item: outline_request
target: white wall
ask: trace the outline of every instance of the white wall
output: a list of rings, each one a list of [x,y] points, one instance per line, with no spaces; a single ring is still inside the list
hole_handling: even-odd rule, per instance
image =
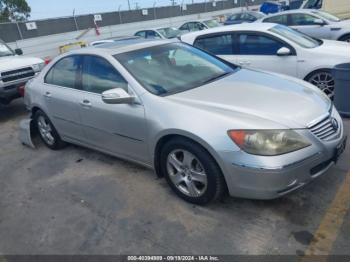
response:
[[[118,36],[133,35],[137,30],[163,26],[171,26],[178,27],[186,21],[202,18],[209,18],[240,10],[237,8],[235,9],[230,9],[207,13],[184,16],[162,19],[139,22],[103,27],[100,28],[100,36],[97,36],[94,29],[91,30],[80,39],[79,40],[89,43],[93,41]],[[26,56],[33,56],[43,58],[49,57],[52,58],[59,54],[59,46],[71,43],[77,42],[76,38],[86,30],[78,31],[41,37],[34,38],[17,41],[9,44],[12,48],[21,48]]]

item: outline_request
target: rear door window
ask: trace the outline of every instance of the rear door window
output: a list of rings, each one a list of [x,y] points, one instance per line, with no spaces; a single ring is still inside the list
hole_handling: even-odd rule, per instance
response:
[[[70,88],[79,89],[79,86],[77,80],[77,76],[81,67],[81,63],[82,57],[77,55],[76,56],[72,56],[66,57],[58,61],[50,70],[47,74],[45,78],[45,83],[58,86],[66,87]]]
[[[194,46],[216,55],[232,55],[233,53],[233,45],[232,34],[222,34],[218,35],[210,36],[200,38],[195,41]]]

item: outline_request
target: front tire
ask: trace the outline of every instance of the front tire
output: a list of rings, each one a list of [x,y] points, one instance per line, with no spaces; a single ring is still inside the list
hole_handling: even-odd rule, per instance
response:
[[[204,205],[212,201],[218,200],[222,198],[226,189],[226,184],[220,169],[216,162],[206,150],[197,144],[189,140],[181,138],[176,138],[166,143],[162,149],[161,154],[161,170],[173,191],[181,198],[188,202],[200,205]]]
[[[320,89],[322,91],[332,100],[334,99],[335,85],[335,81],[333,76],[331,72],[331,70],[325,69],[321,70],[319,70],[314,72],[307,76],[305,80],[310,83],[314,85]]]
[[[66,145],[65,144],[61,139],[55,128],[50,120],[45,113],[40,110],[39,110],[35,113],[34,118],[34,122],[38,132],[41,139],[45,144],[48,147],[53,150],[58,150],[64,147]]]

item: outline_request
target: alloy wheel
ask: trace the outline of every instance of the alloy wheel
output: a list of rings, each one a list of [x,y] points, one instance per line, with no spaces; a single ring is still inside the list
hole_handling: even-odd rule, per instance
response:
[[[52,133],[53,131],[51,126],[47,119],[46,120],[43,116],[39,116],[37,120],[38,129],[41,135],[41,136],[47,144],[52,145],[55,143],[55,139]]]
[[[320,72],[315,74],[307,81],[316,86],[326,94],[329,98],[333,100],[334,97],[335,83],[333,76],[328,72]]]
[[[181,192],[187,196],[192,197],[201,197],[206,191],[208,182],[207,175],[205,171],[201,162],[191,153],[185,150],[175,150],[170,153],[167,158],[167,170],[171,181]]]

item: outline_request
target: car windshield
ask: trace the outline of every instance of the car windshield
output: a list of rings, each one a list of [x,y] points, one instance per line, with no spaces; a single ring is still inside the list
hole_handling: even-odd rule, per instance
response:
[[[272,28],[268,30],[291,41],[297,44],[302,47],[307,48],[314,48],[320,46],[320,42],[308,36],[294,30],[288,27],[281,25],[277,25]]]
[[[172,43],[163,45],[151,47],[115,55],[115,57],[135,78],[144,88],[155,95],[164,96],[189,90],[203,85],[218,79],[234,72],[236,68],[227,64],[208,54],[200,50],[184,44],[178,43]]]
[[[169,39],[174,38],[175,38],[180,35],[181,31],[177,29],[170,27],[168,28],[164,28],[158,29],[159,33],[160,33],[165,37]]]
[[[216,20],[212,19],[214,20],[209,20],[202,22],[210,28],[218,27],[221,25],[216,21],[218,20]]]
[[[264,17],[265,17],[265,15],[261,13],[257,12],[252,13],[250,14],[253,15],[255,18],[260,19]]]
[[[334,22],[338,22],[342,20],[337,17],[333,15],[326,12],[320,11],[314,11],[311,13],[313,13],[329,21]]]
[[[320,0],[308,0],[305,4],[303,8],[306,9],[320,9],[322,6],[322,2],[324,1]]]
[[[0,42],[0,57],[9,56],[13,56],[14,54],[12,50],[5,44]]]

